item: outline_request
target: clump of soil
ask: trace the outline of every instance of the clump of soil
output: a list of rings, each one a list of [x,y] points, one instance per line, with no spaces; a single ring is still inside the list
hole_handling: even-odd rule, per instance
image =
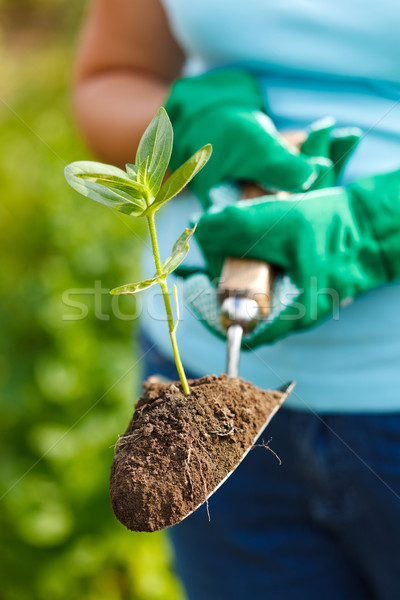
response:
[[[118,441],[111,473],[111,504],[117,519],[130,530],[151,532],[174,525],[202,504],[239,463],[246,451],[251,448],[262,427],[283,401],[283,393],[279,391],[264,391],[239,378],[228,379],[226,375],[205,377],[189,381],[191,394],[185,398],[179,383],[144,382],[144,392],[137,404],[134,414],[124,435]]]

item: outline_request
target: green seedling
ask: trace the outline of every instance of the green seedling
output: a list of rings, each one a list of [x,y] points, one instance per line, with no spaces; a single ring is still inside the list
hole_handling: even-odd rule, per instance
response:
[[[176,337],[176,330],[179,319],[179,310],[176,286],[174,286],[174,296],[176,304],[176,318],[174,322],[167,282],[168,275],[174,271],[184,259],[189,249],[188,243],[194,232],[195,228],[185,230],[174,244],[171,255],[162,262],[160,257],[155,224],[155,214],[163,205],[177,195],[207,163],[212,151],[211,145],[207,145],[199,150],[162,183],[170,161],[173,142],[173,132],[171,123],[164,108],[160,108],[141,139],[136,156],[136,164],[126,164],[126,171],[113,166],[96,162],[82,161],[72,163],[65,168],[65,176],[69,184],[81,194],[93,200],[133,217],[141,217],[146,219],[151,241],[156,272],[152,277],[139,282],[125,285],[111,290],[110,294],[135,294],[156,284],[160,285],[164,302],[174,358],[184,393],[187,397],[190,391],[179,353]]]

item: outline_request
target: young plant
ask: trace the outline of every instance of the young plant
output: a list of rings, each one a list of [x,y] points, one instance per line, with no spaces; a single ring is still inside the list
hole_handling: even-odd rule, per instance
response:
[[[179,312],[176,286],[174,286],[174,296],[176,304],[176,320],[174,321],[168,289],[167,276],[175,270],[185,257],[189,249],[189,240],[194,232],[194,228],[185,230],[175,243],[170,256],[162,262],[160,257],[155,224],[155,214],[163,205],[179,193],[206,164],[212,152],[211,145],[207,145],[199,150],[179,168],[162,184],[171,156],[173,141],[173,132],[171,123],[165,110],[162,106],[142,136],[136,155],[136,164],[126,164],[126,171],[113,166],[96,162],[82,161],[72,163],[65,168],[65,176],[69,184],[80,193],[95,201],[134,217],[143,217],[147,221],[152,247],[156,272],[153,277],[139,282],[125,285],[112,290],[110,294],[135,294],[155,284],[160,285],[164,302],[174,357],[184,394],[188,395],[190,391],[177,346],[176,331],[179,319]]]

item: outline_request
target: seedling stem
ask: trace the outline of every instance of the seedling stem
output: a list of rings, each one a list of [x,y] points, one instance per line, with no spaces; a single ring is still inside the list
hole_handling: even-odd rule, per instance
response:
[[[161,289],[167,316],[168,326],[173,352],[175,362],[178,373],[185,396],[190,395],[190,390],[181,360],[176,338],[176,327],[174,323],[173,315],[171,306],[166,278],[161,276],[163,275],[159,251],[155,224],[154,213],[151,213],[147,218],[147,222],[150,235],[154,259],[156,270],[156,274],[160,276],[159,283]]]

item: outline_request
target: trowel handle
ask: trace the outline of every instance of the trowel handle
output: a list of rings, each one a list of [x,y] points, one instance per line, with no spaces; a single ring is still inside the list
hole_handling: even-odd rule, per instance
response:
[[[227,297],[243,297],[255,299],[258,304],[262,315],[266,316],[270,313],[271,295],[274,276],[272,267],[268,263],[261,261],[252,259],[228,257],[225,260],[219,283],[219,295],[221,303]],[[242,199],[249,199],[259,197],[266,194],[258,185],[252,184],[247,184],[243,187],[242,194]]]

